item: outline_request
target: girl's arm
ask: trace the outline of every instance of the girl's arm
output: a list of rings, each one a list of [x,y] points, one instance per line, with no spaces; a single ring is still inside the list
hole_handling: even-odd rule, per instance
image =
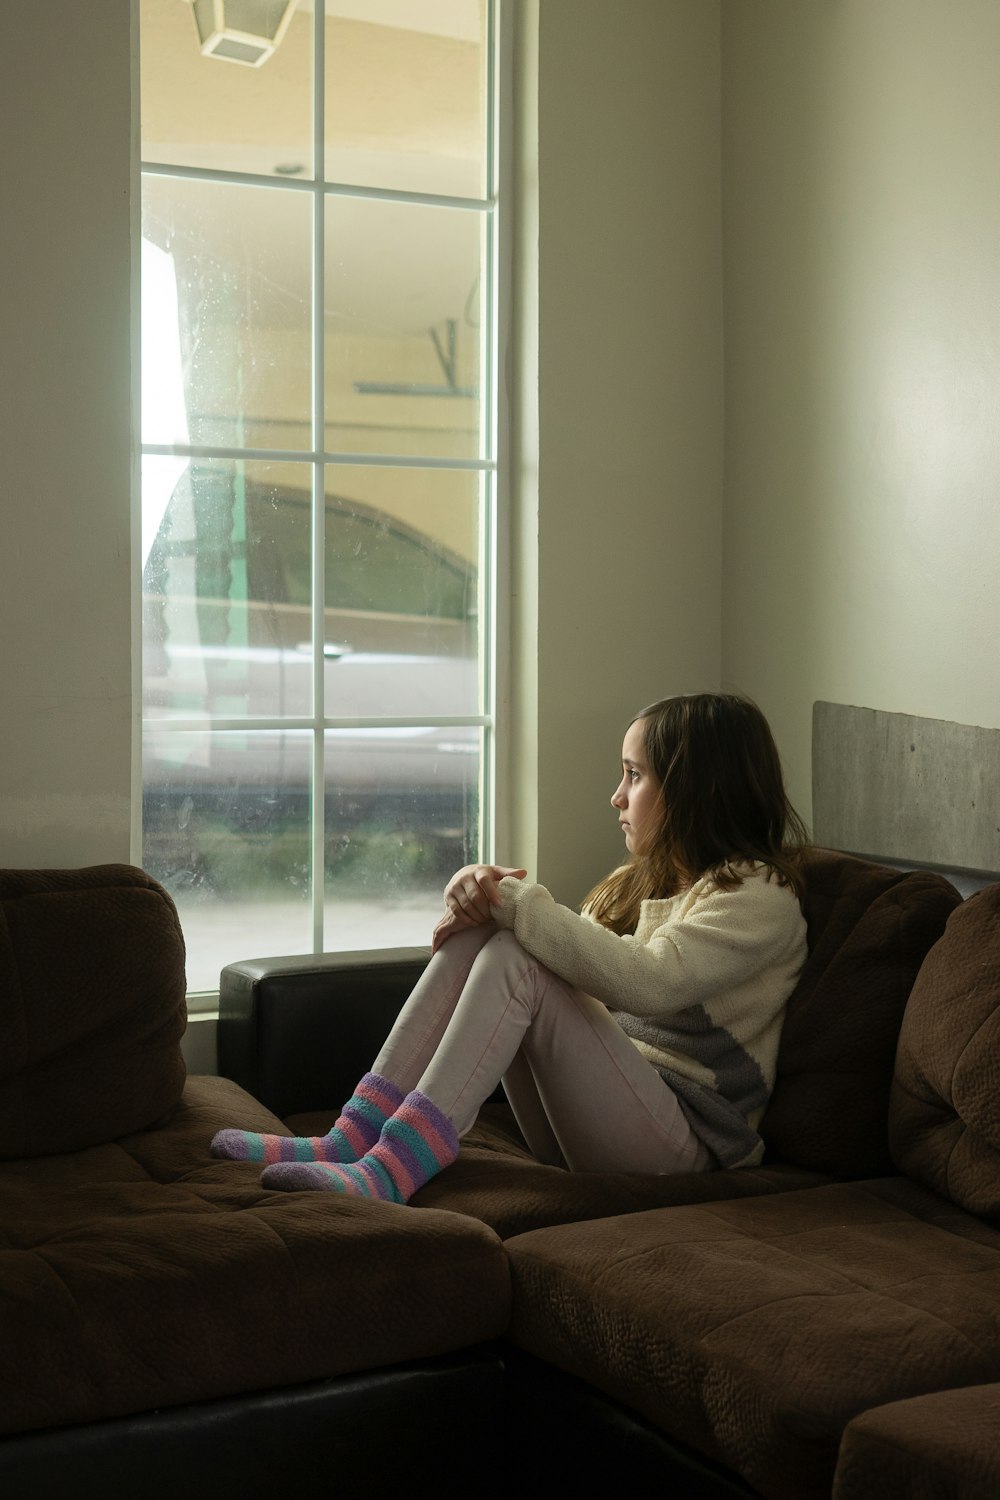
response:
[[[493,910],[498,925],[511,929],[524,948],[564,979],[613,1008],[638,1016],[663,1017],[714,997],[784,957],[802,962],[804,924],[795,894],[773,880],[754,875],[729,892],[707,882],[687,895],[682,916],[655,929],[647,942],[621,936],[557,904],[544,886],[511,880],[500,881],[500,906]]]

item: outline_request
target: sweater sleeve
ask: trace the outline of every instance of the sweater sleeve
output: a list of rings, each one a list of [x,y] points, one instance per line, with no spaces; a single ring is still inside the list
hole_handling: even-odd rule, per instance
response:
[[[511,929],[524,948],[562,978],[613,1008],[640,1017],[663,1019],[736,986],[780,958],[798,941],[802,922],[797,900],[789,889],[765,878],[749,878],[732,890],[723,890],[708,882],[690,893],[683,916],[655,928],[646,942],[619,935],[556,903],[545,887],[507,877],[500,882],[501,906],[494,912],[497,924]]]

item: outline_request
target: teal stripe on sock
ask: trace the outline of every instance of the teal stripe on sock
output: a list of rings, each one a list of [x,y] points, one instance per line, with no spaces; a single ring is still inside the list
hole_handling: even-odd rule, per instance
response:
[[[398,1188],[387,1170],[378,1159],[366,1155],[363,1169],[360,1164],[346,1165],[339,1170],[350,1177],[364,1196],[382,1198],[388,1201],[400,1203],[404,1201]]]
[[[360,1193],[366,1196],[371,1196],[371,1186],[363,1173],[359,1173],[355,1164],[343,1164],[335,1169],[328,1167],[326,1169],[330,1177],[335,1181],[348,1181],[354,1184]]]
[[[360,1119],[372,1129],[374,1139],[377,1139],[386,1118],[384,1112],[375,1104],[359,1095],[355,1095],[344,1108],[345,1115],[349,1111],[355,1117]]]
[[[427,1181],[441,1170],[443,1164],[419,1129],[394,1115],[386,1124],[383,1134],[394,1140],[398,1140],[403,1147],[408,1150],[418,1163]]]
[[[333,1126],[327,1134],[329,1139],[334,1143],[341,1161],[350,1162],[351,1158],[355,1156],[354,1148],[339,1128]]]
[[[309,1138],[305,1137],[297,1137],[295,1140],[295,1153],[294,1160],[302,1162],[310,1162],[316,1160]]]
[[[248,1147],[248,1155],[247,1160],[253,1162],[265,1162],[265,1147],[263,1135],[248,1132],[246,1136]]]

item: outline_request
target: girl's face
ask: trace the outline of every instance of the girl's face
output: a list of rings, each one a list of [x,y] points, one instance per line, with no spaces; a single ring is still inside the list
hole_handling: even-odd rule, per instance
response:
[[[647,763],[643,740],[644,720],[638,720],[630,726],[625,736],[622,749],[623,778],[610,802],[619,811],[619,822],[625,834],[626,847],[630,853],[638,856],[648,851],[662,820],[661,786]]]

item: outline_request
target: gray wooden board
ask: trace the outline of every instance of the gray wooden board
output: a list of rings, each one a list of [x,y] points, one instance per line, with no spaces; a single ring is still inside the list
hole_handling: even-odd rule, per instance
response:
[[[1000,871],[1000,730],[826,702],[815,702],[813,712],[812,758],[813,838],[817,844],[878,856],[992,872]]]

